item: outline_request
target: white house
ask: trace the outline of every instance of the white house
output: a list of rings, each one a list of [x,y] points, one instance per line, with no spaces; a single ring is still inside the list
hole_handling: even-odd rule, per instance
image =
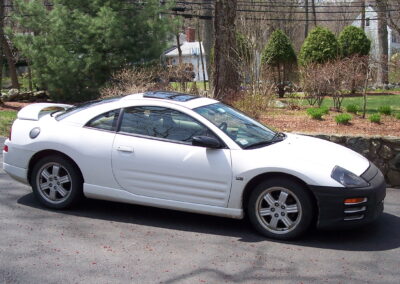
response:
[[[202,42],[194,41],[194,29],[187,29],[186,34],[186,38],[182,42],[180,46],[182,53],[182,64],[191,64],[193,67],[193,71],[195,75],[194,81],[208,81],[208,78],[204,46],[203,46]],[[177,47],[173,47],[167,51],[164,55],[166,59],[167,64],[172,65],[179,65],[179,53]],[[200,57],[201,51],[203,56],[203,63]],[[204,66],[204,74],[203,71],[203,64]],[[200,51],[200,45],[202,50]]]
[[[378,36],[378,20],[377,22],[378,15],[376,11],[370,6],[365,8],[365,32],[371,41],[371,49],[370,53],[374,58],[378,58],[379,53]],[[388,33],[388,48],[389,58],[395,53],[400,51],[400,37],[398,33],[387,25]],[[354,26],[361,27],[361,13],[357,18],[358,19],[351,24]]]

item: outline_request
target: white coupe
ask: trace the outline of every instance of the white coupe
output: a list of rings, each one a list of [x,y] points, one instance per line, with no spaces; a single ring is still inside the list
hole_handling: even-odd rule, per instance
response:
[[[186,94],[160,91],[143,93],[91,102],[77,106],[47,103],[32,104],[22,108],[13,124],[11,133],[4,146],[4,170],[16,180],[31,185],[35,196],[45,206],[57,209],[66,208],[79,202],[84,197],[146,205],[234,218],[243,218],[245,213],[256,229],[267,237],[289,239],[300,236],[314,223],[321,228],[348,227],[371,222],[382,213],[386,187],[382,173],[364,157],[344,147],[318,139],[299,135],[275,132],[238,111],[215,100]]]

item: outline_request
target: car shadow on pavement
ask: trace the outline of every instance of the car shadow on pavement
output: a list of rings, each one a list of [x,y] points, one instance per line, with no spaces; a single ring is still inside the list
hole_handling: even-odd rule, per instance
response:
[[[168,229],[234,237],[243,242],[270,242],[320,248],[350,251],[381,251],[394,249],[400,247],[400,217],[385,212],[376,222],[366,226],[349,230],[324,231],[313,228],[304,236],[300,240],[288,241],[279,241],[267,239],[256,232],[249,223],[247,219],[240,220],[204,215],[177,211],[144,206],[90,199],[85,199],[78,207],[65,210],[54,211],[44,207],[36,201],[32,193],[19,198],[17,202],[22,205],[47,211],[74,216],[84,217],[94,219],[164,228]]]

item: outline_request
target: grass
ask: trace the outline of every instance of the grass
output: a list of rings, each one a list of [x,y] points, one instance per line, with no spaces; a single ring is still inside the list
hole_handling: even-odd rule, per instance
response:
[[[387,105],[391,106],[392,112],[396,113],[400,112],[400,95],[367,95],[367,100],[366,113],[369,114],[378,113],[378,108]],[[347,105],[356,105],[360,106],[360,111],[362,111],[363,97],[345,97],[342,104],[342,109],[346,109]],[[328,97],[323,100],[322,107],[333,107],[333,99]],[[305,100],[301,100],[303,105],[307,105],[309,103]]]
[[[6,111],[1,110],[0,113],[0,136],[2,136],[7,137],[9,134],[9,130],[13,121],[14,121],[16,117],[17,111],[8,110]]]

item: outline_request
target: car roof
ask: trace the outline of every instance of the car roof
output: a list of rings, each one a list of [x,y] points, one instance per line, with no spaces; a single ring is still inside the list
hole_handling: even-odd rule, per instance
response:
[[[201,106],[211,104],[219,102],[213,99],[212,99],[184,93],[169,91],[153,91],[149,92],[142,93],[129,95],[121,98],[121,101],[135,100],[152,101],[163,101],[169,103],[175,104],[191,109]]]
[[[177,105],[188,109],[192,109],[206,105],[218,103],[216,100],[208,98],[182,93],[167,91],[151,91],[153,92],[148,92],[128,95],[123,97],[118,97],[108,98],[101,100],[89,102],[65,112],[56,117],[57,120],[63,120],[77,123],[83,121],[92,116],[113,109],[128,107],[136,105],[148,105],[155,104],[160,106]]]

